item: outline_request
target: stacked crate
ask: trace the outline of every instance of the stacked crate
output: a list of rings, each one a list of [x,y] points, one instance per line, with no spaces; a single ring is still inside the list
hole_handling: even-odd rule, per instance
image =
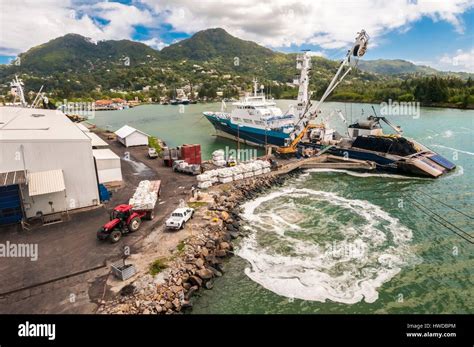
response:
[[[181,146],[181,159],[188,163],[189,164],[196,164],[200,165],[201,163],[201,146],[198,144],[185,144]]]

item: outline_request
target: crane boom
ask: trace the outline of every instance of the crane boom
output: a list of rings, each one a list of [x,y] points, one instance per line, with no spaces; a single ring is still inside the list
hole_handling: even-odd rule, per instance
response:
[[[354,45],[348,51],[344,59],[341,63],[336,73],[314,109],[310,113],[308,109],[300,118],[290,136],[291,141],[288,145],[278,148],[277,153],[282,154],[290,154],[295,153],[298,144],[311,127],[315,127],[315,125],[311,125],[309,121],[317,116],[321,105],[352,69],[350,66],[345,72],[343,68],[349,65],[351,57],[361,58],[366,52],[369,39],[369,37],[365,30],[361,30],[357,35]],[[307,105],[310,104],[308,99]]]

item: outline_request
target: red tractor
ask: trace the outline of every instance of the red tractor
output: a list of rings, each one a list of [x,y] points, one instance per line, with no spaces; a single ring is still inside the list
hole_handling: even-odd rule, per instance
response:
[[[112,243],[118,242],[124,234],[137,231],[140,227],[142,219],[153,219],[154,215],[153,210],[133,210],[132,205],[122,204],[114,208],[110,216],[110,221],[108,222],[99,229],[97,233],[97,237],[100,241],[109,238]]]

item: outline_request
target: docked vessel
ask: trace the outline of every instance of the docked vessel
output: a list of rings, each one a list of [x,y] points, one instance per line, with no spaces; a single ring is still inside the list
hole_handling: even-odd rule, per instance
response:
[[[379,170],[435,178],[455,169],[456,165],[432,150],[412,139],[403,137],[401,128],[393,126],[385,117],[370,116],[365,120],[357,122],[348,126],[348,137],[343,137],[335,131],[327,128],[323,125],[316,126],[309,133],[308,141],[302,141],[299,146],[300,153],[304,153],[305,148],[311,147],[320,151],[323,150],[329,154],[347,158],[374,162]],[[384,134],[381,124],[381,120],[394,130],[394,134]]]
[[[255,146],[265,146],[269,145],[278,146],[283,146],[295,128],[295,124],[307,110],[309,106],[308,84],[309,82],[309,72],[311,68],[311,56],[306,52],[297,56],[297,69],[301,70],[301,74],[299,80],[295,81],[299,86],[298,100],[296,107],[292,107],[284,113],[276,105],[274,99],[267,99],[263,92],[259,93],[258,81],[254,79],[253,95],[247,95],[239,101],[233,103],[233,109],[230,113],[222,111],[220,112],[203,112],[204,116],[209,120],[216,130],[216,135]],[[263,86],[259,89],[264,90]]]

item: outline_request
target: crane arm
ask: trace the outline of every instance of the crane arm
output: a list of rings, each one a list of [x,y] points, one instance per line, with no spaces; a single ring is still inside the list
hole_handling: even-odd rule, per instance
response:
[[[349,65],[351,56],[353,56],[358,58],[363,56],[366,53],[369,37],[365,30],[361,30],[357,36],[354,44],[351,49],[347,52],[346,56],[340,65],[337,71],[323,95],[318,102],[314,110],[310,112],[308,108],[296,125],[293,134],[297,134],[288,146],[280,147],[277,152],[287,154],[296,152],[296,147],[311,126],[309,124],[309,120],[315,116],[319,111],[321,105],[352,69],[350,66],[343,74],[345,66]],[[301,129],[300,123],[307,124]]]

